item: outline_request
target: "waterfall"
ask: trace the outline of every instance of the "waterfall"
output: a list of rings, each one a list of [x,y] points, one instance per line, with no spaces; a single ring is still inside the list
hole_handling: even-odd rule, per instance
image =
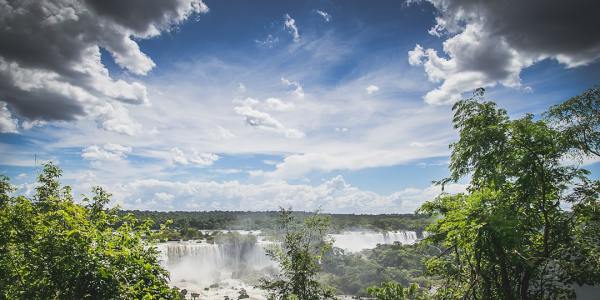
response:
[[[269,247],[276,246],[276,242],[265,241],[261,236],[260,232],[238,231],[234,234],[213,244],[202,241],[174,241],[157,244],[161,263],[170,272],[170,285],[199,293],[208,299],[222,298],[224,294],[232,297],[236,295],[240,287],[244,287],[255,299],[266,299],[261,291],[253,287],[257,279],[277,272],[278,266],[266,255],[266,251]],[[379,244],[391,244],[397,242],[404,244],[412,244],[419,240],[415,231],[394,231],[386,232],[364,231],[347,231],[339,234],[330,234],[334,241],[334,246],[352,252],[375,248]],[[250,234],[257,238],[248,238]]]
[[[254,243],[235,242],[226,244],[212,244],[204,242],[194,241],[181,241],[177,242],[172,242],[160,243],[157,247],[160,253],[160,258],[161,262],[170,272],[170,279],[172,283],[182,282],[193,283],[199,285],[209,285],[226,279],[242,277],[253,272],[259,272],[266,268],[274,268],[274,264],[266,254],[266,249],[273,243],[265,241],[258,241]]]
[[[366,249],[373,249],[379,244],[392,244],[396,242],[407,245],[416,243],[418,239],[416,231],[395,231],[385,232],[363,231],[347,231],[339,234],[333,234],[329,235],[334,239],[334,246],[351,252],[359,252]]]

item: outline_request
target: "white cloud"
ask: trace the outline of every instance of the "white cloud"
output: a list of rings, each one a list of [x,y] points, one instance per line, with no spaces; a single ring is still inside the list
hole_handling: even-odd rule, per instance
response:
[[[262,40],[255,40],[255,41],[259,46],[267,48],[272,48],[279,42],[279,38],[270,34],[269,34]]]
[[[554,59],[569,68],[588,64],[600,58],[600,36],[597,30],[590,29],[600,25],[596,14],[591,12],[597,9],[591,2],[580,5],[569,5],[562,1],[555,0],[545,1],[543,7],[529,1],[511,1],[429,0],[438,11],[439,15],[436,19],[436,24],[428,31],[432,36],[448,37],[443,43],[443,51],[445,55],[439,55],[433,48],[425,49],[417,44],[414,49],[408,52],[408,62],[414,66],[422,65],[431,82],[442,83],[435,89],[430,91],[423,97],[428,104],[445,104],[454,102],[461,98],[463,93],[472,91],[479,87],[492,87],[499,84],[507,87],[528,89],[521,84],[520,74],[522,70],[543,59]],[[556,18],[556,11],[561,11],[561,18]]]
[[[285,14],[284,19],[285,17],[284,24],[284,28],[292,35],[294,42],[298,42],[300,41],[300,37],[299,32],[294,19],[288,14]]]
[[[245,117],[245,123],[253,127],[265,130],[270,131],[276,132],[284,134],[287,138],[301,138],[305,134],[298,130],[294,129],[287,128],[280,122],[274,118],[268,113],[256,110],[250,106],[238,106],[234,107],[235,112],[241,116]]]
[[[135,156],[149,158],[130,163],[126,160],[109,164],[93,165],[99,182],[111,181],[115,182],[152,177],[157,179],[203,177],[219,178],[210,168],[190,170],[194,148],[204,153],[217,153],[246,160],[265,159],[255,155],[268,155],[268,159],[276,161],[276,167],[260,164],[248,179],[245,174],[236,176],[252,182],[259,182],[270,179],[304,178],[312,172],[348,171],[409,163],[414,161],[448,154],[447,144],[452,140],[453,134],[447,107],[428,106],[411,96],[427,88],[417,76],[421,70],[410,69],[399,72],[402,63],[387,63],[381,66],[370,66],[366,75],[341,82],[335,85],[323,84],[316,80],[320,73],[340,63],[318,53],[339,57],[338,43],[332,35],[316,49],[316,57],[309,59],[290,58],[289,52],[274,54],[269,60],[258,62],[231,62],[209,57],[175,65],[173,71],[145,80],[152,105],[141,105],[130,111],[130,119],[141,126],[134,136],[125,136],[102,130],[103,124],[83,119],[74,124],[64,124],[57,130],[50,126],[26,133],[35,139],[37,134],[52,136],[52,142],[46,146],[46,152],[107,142],[131,146],[135,151]],[[2,149],[0,144],[0,155],[5,162],[8,154],[11,164],[19,161],[32,161],[33,151],[20,151],[7,148]],[[386,93],[375,93],[366,98],[365,88],[372,83],[385,87]],[[430,147],[414,149],[409,146],[410,141],[428,142],[429,139],[441,142]],[[305,94],[299,84],[305,80],[311,83],[311,92]],[[247,91],[241,96],[238,88],[239,81],[245,84]],[[79,167],[70,165],[65,171],[69,172]],[[104,125],[119,125],[119,121]],[[257,95],[249,99],[246,94]],[[231,99],[239,99],[232,105]],[[126,108],[127,104],[117,103]],[[300,100],[298,94],[304,94]],[[428,140],[422,141],[424,135]]]
[[[227,140],[232,139],[236,137],[231,131],[219,125],[218,125],[212,130],[210,130],[210,135],[214,138],[218,140]]]
[[[174,200],[175,196],[171,194],[162,192],[157,192],[156,194],[155,192],[153,199],[156,199],[162,202],[166,202],[168,203]]]
[[[443,147],[429,147],[425,150],[422,148],[406,148],[401,151],[390,150],[352,151],[352,149],[347,149],[339,148],[336,152],[328,153],[305,153],[288,155],[282,162],[277,164],[274,171],[263,172],[257,175],[267,178],[288,179],[300,178],[306,174],[315,171],[329,172],[337,170],[358,170],[373,167],[390,166],[403,163],[407,163],[421,157],[424,153],[429,152],[431,156],[440,156],[444,154]]]
[[[216,169],[212,171],[219,174],[231,175],[232,174],[238,174],[243,172],[243,170],[239,169],[235,169],[229,168],[231,169]]]
[[[519,54],[502,41],[490,36],[477,25],[467,25],[464,31],[450,38],[443,43],[444,52],[448,55],[448,59],[439,56],[434,49],[424,49],[418,44],[409,54],[409,62],[413,65],[423,65],[430,81],[442,83],[439,87],[429,92],[423,97],[428,104],[445,104],[455,102],[461,98],[463,92],[472,91],[479,87],[487,87],[494,86],[498,83],[509,87],[517,87],[521,86],[520,74],[521,70],[533,64],[535,60],[530,57]]]
[[[124,159],[133,149],[130,147],[112,143],[107,143],[102,146],[94,145],[89,146],[83,149],[81,155],[83,159],[95,161],[114,161]]]
[[[329,22],[331,19],[331,15],[326,12],[322,10],[316,10],[316,13],[321,16],[324,20],[325,22]]]
[[[378,91],[379,91],[379,87],[375,85],[369,85],[366,89],[366,90],[368,94],[372,94]]]
[[[302,85],[298,82],[289,80],[283,77],[281,77],[281,82],[288,86],[293,88],[292,94],[299,98],[304,98],[305,95],[304,92]]]
[[[271,97],[263,101],[258,100],[250,97],[243,100],[236,99],[232,103],[242,106],[247,106],[257,110],[278,111],[282,112],[289,111],[293,110],[295,107],[294,103],[290,102],[286,102],[280,99]]]
[[[311,211],[321,207],[325,212],[352,213],[411,213],[424,202],[430,200],[441,193],[439,186],[431,186],[423,189],[415,188],[409,188],[387,195],[381,195],[373,192],[362,190],[347,183],[342,176],[338,175],[318,185],[314,186],[300,184],[295,185],[280,181],[267,182],[260,184],[243,184],[236,181],[217,182],[211,181],[188,181],[184,182],[149,179],[145,180],[138,180],[120,185],[114,189],[115,199],[125,208],[133,209],[138,208],[165,210],[174,208],[186,210],[273,210],[280,206],[285,207],[291,206],[296,210]],[[464,191],[466,186],[458,184],[452,184],[446,187],[446,191],[454,193]]]
[[[14,119],[18,119],[25,129],[31,125],[43,125],[53,121],[73,121],[88,118],[95,119],[104,130],[133,135],[135,130],[129,114],[129,110],[120,104],[125,103],[131,105],[148,104],[147,87],[140,82],[112,78],[102,61],[100,49],[106,50],[121,68],[138,75],[145,75],[156,66],[149,56],[142,52],[138,44],[139,40],[153,37],[178,25],[194,14],[207,12],[209,8],[200,0],[150,0],[141,7],[133,2],[115,3],[104,1],[41,0],[9,2],[2,1],[0,13],[0,25],[4,29],[1,33],[0,56],[0,98],[7,103]]]
[[[191,151],[191,154],[185,154],[182,150],[177,147],[173,147],[175,148],[171,148],[170,153],[169,159],[173,164],[184,165],[191,165],[189,164],[200,166],[209,166],[219,159],[218,155],[211,153],[206,153],[194,151]]]
[[[189,163],[187,158],[184,154],[183,151],[176,147],[175,147],[170,150],[171,156],[170,156],[172,163],[183,165],[187,165]]]
[[[415,66],[422,65],[423,61],[426,57],[425,51],[424,50],[421,46],[417,44],[414,49],[408,52],[408,61],[410,65]]]
[[[96,116],[96,121],[100,127],[106,130],[128,135],[132,136],[140,133],[142,128],[140,124],[132,119],[127,108],[119,103],[109,103],[104,106],[96,108],[91,114]]]
[[[288,111],[292,110],[296,107],[293,103],[289,102],[285,102],[277,98],[269,98],[265,100],[264,106],[267,110],[278,111]]]
[[[46,121],[36,120],[32,121],[22,121],[21,123],[21,127],[26,130],[28,130],[35,127],[41,127],[46,125],[47,123]]]
[[[17,125],[18,125],[17,120],[13,118],[11,112],[9,111],[5,102],[0,102],[0,133],[16,133],[18,132]]]
[[[412,95],[424,89],[422,84],[407,84],[408,80],[417,80],[418,69],[405,72],[391,72],[397,65],[389,65],[364,77],[331,87],[315,86],[315,90],[301,99],[284,101],[286,95],[277,96],[279,86],[291,80],[278,76],[282,71],[269,65],[278,65],[288,57],[275,59],[264,67],[240,66],[219,62],[201,62],[197,65],[187,65],[182,69],[149,84],[149,94],[156,101],[150,106],[143,106],[133,112],[136,120],[145,128],[157,128],[157,134],[142,130],[135,136],[118,136],[98,130],[94,124],[83,123],[56,131],[47,131],[56,135],[57,141],[52,147],[74,147],[96,143],[98,139],[129,145],[136,149],[136,155],[158,159],[144,161],[143,165],[151,165],[154,171],[166,176],[166,172],[177,172],[179,167],[190,166],[189,158],[194,148],[209,153],[222,153],[228,156],[259,154],[283,156],[288,160],[280,162],[276,169],[266,168],[262,174],[254,172],[256,180],[267,178],[301,178],[314,171],[355,170],[408,163],[415,160],[448,155],[447,145],[452,139],[453,133],[447,108],[426,105],[409,97],[396,96],[406,92]],[[320,64],[299,62],[288,70],[298,78],[310,78]],[[244,98],[231,102],[224,99],[238,99],[237,82],[244,82],[250,91],[262,98]],[[374,93],[368,98],[364,89],[376,78],[378,85],[386,86],[386,93]],[[430,147],[416,149],[409,146],[410,141],[421,141],[423,136],[439,142]],[[189,165],[174,163],[169,149],[177,147]],[[232,89],[223,90],[222,86],[228,82]],[[137,164],[126,168],[135,169],[141,165]],[[283,105],[269,97],[277,99],[288,105]],[[143,172],[134,176],[147,176]],[[199,87],[198,82],[206,83]]]
[[[201,166],[209,166],[219,159],[219,156],[215,154],[211,153],[202,153],[194,151],[190,157],[189,159],[191,163]]]
[[[414,141],[409,144],[410,147],[422,148],[429,147],[436,145],[436,143],[432,142],[420,142]]]

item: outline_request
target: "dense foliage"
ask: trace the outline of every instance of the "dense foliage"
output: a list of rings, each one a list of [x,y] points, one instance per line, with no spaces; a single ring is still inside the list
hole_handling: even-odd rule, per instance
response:
[[[429,294],[425,290],[421,289],[418,285],[414,283],[407,287],[403,287],[403,286],[395,282],[385,282],[378,286],[368,287],[368,293],[373,296],[378,300],[423,300],[430,299]]]
[[[424,263],[425,260],[439,254],[439,250],[433,246],[421,244],[411,245],[392,244],[390,245],[379,245],[375,248],[370,250],[364,250],[360,253],[349,253],[337,248],[324,256],[322,262],[323,269],[321,280],[335,287],[337,291],[347,295],[368,296],[367,287],[377,285],[383,282],[394,282],[407,287],[413,282],[423,287],[428,288],[435,284],[435,279],[427,275]]]
[[[427,240],[443,247],[445,251],[427,262],[428,271],[443,278],[436,296],[445,299],[525,299],[574,298],[574,285],[600,284],[600,182],[588,179],[589,172],[572,162],[597,153],[600,138],[598,132],[600,99],[598,89],[593,89],[550,110],[546,120],[540,120],[529,114],[512,121],[505,110],[496,108],[495,103],[483,101],[483,90],[479,89],[473,98],[457,102],[454,106],[454,125],[459,131],[459,140],[451,145],[452,152],[450,166],[451,176],[441,182],[442,184],[467,177],[470,181],[467,194],[443,195],[423,205],[420,212],[437,216],[437,220],[426,229],[432,234]],[[571,211],[563,209],[565,204],[572,207]]]
[[[280,229],[283,236],[281,245],[268,250],[266,254],[279,264],[281,269],[279,274],[273,278],[264,278],[260,286],[270,292],[270,299],[295,300],[305,300],[334,299],[334,290],[323,285],[318,280],[318,274],[321,269],[320,261],[324,254],[331,249],[331,243],[326,236],[330,221],[328,217],[316,213],[307,217],[298,225],[291,211],[282,209],[279,218]]]
[[[93,189],[93,197],[83,199],[83,204],[74,203],[69,186],[61,187],[59,180],[62,171],[49,162],[39,176],[35,196],[31,199],[21,196],[11,196],[13,190],[6,176],[0,176],[0,299],[178,299],[178,293],[167,285],[168,273],[159,266],[156,249],[150,246],[144,241],[151,238],[150,223],[142,223],[130,216],[119,217],[115,211],[104,208],[111,196],[99,187]]]

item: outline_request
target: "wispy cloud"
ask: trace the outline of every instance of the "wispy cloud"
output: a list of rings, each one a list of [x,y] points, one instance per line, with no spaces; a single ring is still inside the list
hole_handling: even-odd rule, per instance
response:
[[[315,12],[322,17],[325,22],[327,22],[331,21],[331,15],[326,12],[322,10],[316,10]]]
[[[107,143],[102,146],[94,145],[89,146],[82,150],[81,157],[87,160],[119,160],[123,159],[132,151],[132,147],[125,146],[118,144],[111,143]]]
[[[292,81],[283,77],[281,77],[281,82],[288,86],[292,88],[292,94],[299,98],[303,98],[304,96],[304,90],[302,86],[299,82],[295,81]]]
[[[296,21],[289,14],[285,14],[284,19],[284,26],[287,31],[292,35],[294,41],[296,42],[300,41],[300,36],[298,28],[296,25]]]

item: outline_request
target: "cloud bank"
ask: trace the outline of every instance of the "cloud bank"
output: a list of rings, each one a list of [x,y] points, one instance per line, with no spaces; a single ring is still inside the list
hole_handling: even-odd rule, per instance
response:
[[[109,53],[119,67],[135,75],[145,75],[156,66],[151,58],[141,51],[136,40],[154,37],[176,26],[193,14],[207,12],[209,8],[200,0],[155,0],[145,1],[89,0],[85,1],[67,0],[50,0],[8,1],[2,0],[0,4],[0,102],[2,106],[2,131],[15,131],[14,126],[7,126],[5,119],[18,118],[22,123],[40,121],[69,121],[88,116],[95,118],[103,129],[131,135],[136,133],[138,125],[129,117],[127,105],[137,105],[149,102],[146,89],[143,83],[112,78],[101,60],[101,48]],[[7,117],[6,110],[10,111],[13,117]]]
[[[211,181],[169,181],[150,179],[138,180],[113,188],[116,202],[128,209],[142,208],[147,209],[167,210],[175,208],[185,210],[272,210],[278,207],[291,207],[296,210],[311,211],[320,208],[325,212],[348,213],[411,213],[424,202],[432,199],[441,193],[440,186],[431,186],[422,189],[416,188],[409,188],[387,195],[382,195],[373,192],[362,190],[347,183],[342,176],[338,175],[315,186],[299,184],[295,185],[280,181],[268,182],[261,184],[243,184],[236,181],[215,182]],[[460,184],[452,184],[446,187],[446,192],[456,193],[465,191],[465,186]]]
[[[499,85],[516,88],[522,87],[520,77],[521,71],[539,61],[552,58],[569,69],[595,62],[600,56],[600,18],[596,17],[600,6],[596,1],[578,1],[571,3],[559,0],[533,1],[427,0],[435,7],[438,13],[435,25],[428,31],[432,35],[447,39],[443,43],[443,56],[432,48],[425,49],[418,44],[408,54],[409,64],[417,66],[423,66],[430,81],[441,84],[437,88],[427,93],[423,98],[427,103],[434,104],[450,103],[460,99],[463,92],[473,90],[478,87],[487,87]]]

